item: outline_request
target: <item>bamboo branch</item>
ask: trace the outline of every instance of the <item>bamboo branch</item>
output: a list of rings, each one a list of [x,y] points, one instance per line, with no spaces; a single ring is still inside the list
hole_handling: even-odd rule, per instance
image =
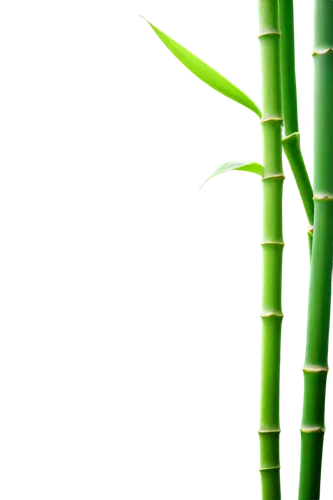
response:
[[[281,72],[282,98],[284,125],[286,135],[283,140],[283,148],[289,163],[297,185],[305,210],[310,226],[313,226],[314,218],[314,208],[312,187],[310,182],[301,151],[300,144],[300,135],[298,129],[297,94],[296,85],[295,62],[294,37],[294,25],[293,0],[279,0],[279,7],[280,27],[282,32],[281,43]],[[312,246],[312,235],[308,233],[310,253]]]

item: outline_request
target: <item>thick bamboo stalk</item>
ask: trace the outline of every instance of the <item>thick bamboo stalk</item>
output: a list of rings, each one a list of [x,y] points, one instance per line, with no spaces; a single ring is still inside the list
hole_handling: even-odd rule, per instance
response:
[[[301,431],[301,459],[299,493],[299,500],[318,500],[320,496],[320,482],[325,423],[324,419],[326,384],[328,368],[328,348],[330,313],[333,242],[333,82],[333,2],[328,0],[315,0],[314,45],[314,202],[315,208],[313,242],[310,277],[306,352],[304,370],[304,395]]]
[[[277,500],[281,499],[280,476],[279,439],[280,432],[279,411],[280,363],[281,328],[283,315],[281,304],[281,287],[283,243],[282,220],[282,204],[283,182],[281,132],[282,118],[280,72],[280,37],[278,17],[278,0],[259,0],[259,34],[262,74],[262,128],[264,173],[263,178],[263,231],[262,254],[263,264],[262,287],[262,359],[259,436],[260,450],[260,467],[262,494],[262,500]]]

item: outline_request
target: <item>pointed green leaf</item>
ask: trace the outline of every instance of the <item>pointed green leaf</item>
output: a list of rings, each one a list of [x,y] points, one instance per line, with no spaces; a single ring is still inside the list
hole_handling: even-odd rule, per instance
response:
[[[261,164],[253,162],[249,163],[250,162],[239,162],[233,161],[235,162],[229,162],[222,165],[215,170],[206,180],[202,185],[199,190],[200,190],[206,182],[212,178],[224,173],[235,170],[251,172],[262,176],[264,172],[264,168]]]
[[[200,79],[217,91],[229,98],[241,104],[251,110],[261,118],[261,112],[255,103],[243,92],[228,80],[196,56],[160,30],[144,18],[150,25],[157,35],[166,46],[175,56],[181,62],[194,74]]]

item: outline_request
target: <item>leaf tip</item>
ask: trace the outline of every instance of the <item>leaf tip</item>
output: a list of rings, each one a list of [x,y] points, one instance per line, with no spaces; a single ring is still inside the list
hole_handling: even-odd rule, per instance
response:
[[[204,189],[208,186],[208,182],[206,178],[204,181],[200,182],[200,184],[198,186],[198,191],[202,191]]]
[[[154,20],[153,22],[153,19],[150,19],[146,14],[142,14],[141,11],[138,15],[138,18],[145,23],[150,29],[152,24],[156,24]]]

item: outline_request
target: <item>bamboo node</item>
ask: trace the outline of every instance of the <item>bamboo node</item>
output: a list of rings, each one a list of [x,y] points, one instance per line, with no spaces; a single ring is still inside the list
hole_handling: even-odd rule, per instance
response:
[[[300,133],[299,132],[295,132],[286,136],[282,139],[282,143],[287,142],[291,139],[295,137],[295,138],[299,138],[300,137]]]
[[[282,318],[284,317],[284,313],[283,315],[282,311],[262,311],[260,315],[261,318],[275,317]]]
[[[261,123],[262,124],[272,121],[277,122],[283,122],[283,118],[282,117],[271,115],[273,116],[269,116],[262,118]]]
[[[314,193],[313,200],[316,201],[333,201],[333,194],[331,193]]]
[[[323,427],[318,427],[302,426],[300,429],[301,433],[325,433],[325,430],[327,430]]]
[[[281,36],[282,34],[282,33],[278,31],[272,30],[273,31],[268,31],[260,33],[258,36],[258,38],[261,38],[267,36]]]
[[[263,241],[261,244],[262,246],[267,245],[274,245],[285,246],[285,243],[282,241]]]
[[[282,174],[272,174],[274,175],[270,175],[262,177],[262,181],[272,179],[279,179],[284,180],[285,178],[286,177]]]
[[[315,373],[326,372],[326,374],[329,370],[330,369],[326,366],[320,365],[305,365],[302,370],[306,373]]]
[[[316,56],[325,55],[333,52],[333,48],[331,47],[324,49],[314,49],[313,53],[312,51],[312,56],[314,57]]]
[[[258,432],[259,434],[274,433],[280,433],[281,431],[281,429],[259,429]]]
[[[262,468],[259,468],[260,473],[261,472],[268,471],[276,469],[280,469],[282,467],[279,465],[275,466]]]

